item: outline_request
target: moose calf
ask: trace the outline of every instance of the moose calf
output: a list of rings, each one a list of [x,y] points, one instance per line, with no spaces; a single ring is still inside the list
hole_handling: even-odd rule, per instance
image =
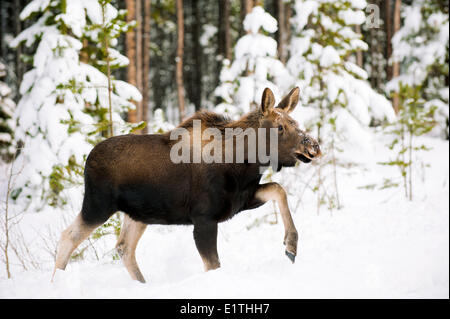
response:
[[[67,229],[63,231],[58,247],[55,269],[65,269],[73,251],[95,228],[106,222],[111,215],[118,211],[125,212],[125,217],[116,248],[132,278],[141,282],[145,282],[135,259],[135,250],[138,242],[148,224],[193,225],[193,236],[206,270],[217,269],[220,265],[217,249],[218,223],[227,220],[242,211],[258,207],[270,200],[275,200],[279,206],[285,230],[284,242],[287,256],[294,262],[297,250],[298,235],[289,210],[286,194],[283,188],[277,183],[260,184],[262,173],[261,167],[268,165],[259,160],[251,161],[250,147],[246,146],[242,162],[184,163],[174,163],[169,155],[176,141],[170,139],[171,131],[165,134],[127,135],[112,137],[96,145],[88,156],[85,167],[85,192],[81,212]],[[295,165],[298,160],[307,163],[322,154],[317,141],[303,132],[289,115],[298,104],[299,89],[295,88],[274,108],[275,100],[272,90],[265,88],[259,108],[234,121],[212,112],[200,111],[177,126],[192,133],[194,120],[200,120],[202,132],[208,128],[215,128],[222,133],[229,129],[254,129],[256,136],[269,129],[276,130],[277,170]],[[191,136],[188,143],[198,142],[205,147],[206,140],[197,141]],[[228,150],[223,150],[224,157]]]

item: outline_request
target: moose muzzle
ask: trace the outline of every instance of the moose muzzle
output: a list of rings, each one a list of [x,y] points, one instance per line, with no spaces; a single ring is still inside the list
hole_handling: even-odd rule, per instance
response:
[[[302,138],[298,150],[295,152],[296,158],[305,163],[308,163],[322,155],[319,144],[317,140],[306,134],[302,134]]]

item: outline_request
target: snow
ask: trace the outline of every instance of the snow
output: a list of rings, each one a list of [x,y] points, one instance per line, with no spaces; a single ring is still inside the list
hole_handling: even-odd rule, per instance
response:
[[[449,104],[445,103],[438,99],[435,99],[425,102],[424,107],[426,110],[435,109],[434,114],[434,119],[436,120],[437,124],[433,131],[433,136],[439,137],[446,138],[446,136],[443,132],[448,135],[449,133],[448,120],[450,116]]]
[[[260,6],[255,6],[249,14],[247,14],[243,22],[244,30],[248,31],[254,34],[258,33],[261,28],[270,33],[273,33],[277,31],[277,20],[268,13]]]
[[[356,75],[358,77],[365,80],[368,78],[368,75],[366,71],[355,64],[351,62],[347,61],[344,64],[345,69],[350,73],[352,73]]]
[[[38,21],[28,28],[24,30],[11,41],[9,45],[15,49],[19,44],[23,42],[28,48],[35,42],[35,38],[40,36],[41,34],[45,34],[48,32],[54,32],[55,26],[46,26],[46,22],[51,15],[46,11]],[[31,2],[31,4],[35,2]]]
[[[0,142],[11,142],[12,140],[11,134],[5,133],[0,133]]]
[[[366,0],[351,0],[350,2],[352,7],[356,9],[361,9],[361,10],[365,8],[367,5],[367,4]]]
[[[249,56],[248,60],[252,63],[249,67],[251,69],[255,69],[255,61],[260,57],[269,56],[273,57],[276,56],[277,48],[277,42],[273,39],[264,35],[260,34],[247,34],[240,39],[237,43],[235,47],[235,53],[236,59],[240,59]]]
[[[81,38],[86,24],[86,20],[85,9],[82,5],[83,1],[75,0],[66,0],[66,12],[68,13],[58,15],[55,19],[58,21],[60,18],[64,23],[64,24],[69,26],[74,34],[77,38]]]
[[[341,59],[337,51],[331,46],[326,46],[322,51],[320,59],[320,66],[325,67],[329,67],[333,65],[334,64],[338,64],[341,60]]]
[[[205,24],[203,27],[203,32],[199,40],[200,44],[205,47],[208,45],[211,40],[216,35],[218,31],[216,26],[209,24]]]
[[[352,9],[346,9],[348,10],[343,10],[339,11],[338,16],[339,18],[343,20],[346,25],[358,25],[362,24],[365,20],[366,18],[364,12],[357,10],[359,11],[350,10]]]
[[[16,123],[13,119],[14,110],[16,106],[15,102],[12,99],[12,95],[13,91],[3,80],[8,77],[7,67],[0,61],[0,160],[7,158],[14,153],[13,147],[14,149],[13,133],[16,127]]]
[[[267,204],[255,210],[244,212],[219,226],[218,247],[222,267],[217,270],[205,272],[193,240],[191,226],[148,226],[137,248],[137,260],[148,283],[142,284],[131,280],[121,261],[113,261],[111,256],[115,243],[114,235],[104,237],[95,243],[100,260],[95,260],[91,251],[84,260],[71,262],[65,271],[57,271],[54,283],[50,282],[53,264],[51,256],[43,249],[42,234],[47,227],[51,227],[55,243],[60,231],[70,222],[79,207],[64,212],[50,209],[24,215],[21,223],[24,236],[41,261],[41,269],[22,271],[16,264],[12,269],[12,279],[6,279],[4,267],[0,267],[0,298],[449,298],[449,142],[423,136],[418,142],[433,147],[431,151],[422,154],[423,160],[431,165],[416,169],[414,188],[414,198],[411,203],[405,199],[401,188],[380,190],[361,188],[366,185],[379,182],[384,177],[399,176],[397,169],[376,164],[389,156],[386,144],[387,136],[377,133],[368,147],[369,151],[352,153],[363,167],[338,171],[344,208],[330,212],[324,207],[317,216],[314,194],[305,195],[292,216],[300,234],[298,254],[295,265],[284,256],[283,236],[284,232],[280,219],[273,225],[265,223],[247,230],[255,219],[272,212],[272,204]],[[296,188],[287,188],[291,209],[297,206],[298,194],[291,194]],[[5,181],[2,174],[0,189],[4,193]],[[314,171],[314,166],[303,166],[306,171]],[[300,186],[305,179],[295,181]]]
[[[319,3],[315,1],[296,1],[295,4],[295,9],[296,15],[294,16],[296,29],[298,32],[302,31],[308,22],[309,17],[312,13],[317,12],[318,7]]]
[[[22,11],[20,14],[20,19],[23,20],[29,17],[32,13],[37,12],[41,12],[45,10],[49,5],[50,4],[50,0],[34,0],[36,1],[31,1]]]
[[[8,86],[1,82],[0,83],[0,95],[1,97],[9,95],[12,91]],[[2,66],[0,63],[0,67]]]

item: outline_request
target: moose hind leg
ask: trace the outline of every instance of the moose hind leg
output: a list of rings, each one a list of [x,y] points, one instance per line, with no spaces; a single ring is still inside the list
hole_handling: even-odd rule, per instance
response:
[[[57,268],[63,270],[65,269],[73,251],[77,248],[80,243],[89,236],[89,234],[99,225],[95,224],[93,225],[84,221],[81,212],[68,228],[63,231],[58,245],[54,273],[53,271],[53,277]]]
[[[217,222],[198,222],[194,224],[194,229],[193,233],[196,246],[203,261],[204,265],[205,271],[216,269],[220,267],[220,263],[217,250],[217,237],[218,227]]]
[[[120,235],[118,241],[116,245],[116,249],[122,260],[126,268],[133,280],[137,280],[140,282],[145,283],[145,280],[140,270],[136,261],[135,254],[136,247],[138,242],[145,230],[147,225],[143,223],[132,220],[129,216],[125,214],[123,223]]]

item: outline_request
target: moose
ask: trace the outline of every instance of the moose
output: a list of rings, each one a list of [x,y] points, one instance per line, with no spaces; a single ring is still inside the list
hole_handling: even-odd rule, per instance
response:
[[[146,282],[135,259],[135,249],[147,225],[152,224],[177,225],[193,225],[193,237],[206,271],[220,267],[217,245],[218,223],[229,219],[239,212],[258,207],[271,200],[277,201],[285,231],[284,242],[286,255],[294,263],[297,252],[298,234],[289,210],[286,191],[277,183],[260,184],[263,164],[259,159],[253,162],[248,160],[248,154],[244,154],[244,161],[240,163],[174,163],[170,158],[170,151],[174,144],[169,132],[164,134],[135,135],[131,134],[112,137],[101,142],[94,147],[86,160],[84,176],[85,190],[81,211],[70,226],[62,232],[57,251],[54,274],[57,269],[64,270],[74,250],[97,227],[103,224],[117,211],[124,211],[124,219],[116,249],[132,279]],[[201,120],[201,131],[210,128],[217,128],[221,133],[230,128],[255,129],[259,133],[267,129],[275,129],[277,134],[278,171],[283,167],[292,167],[299,161],[308,163],[322,155],[318,142],[299,128],[298,123],[289,116],[299,102],[299,88],[292,89],[275,108],[275,94],[267,87],[263,93],[260,107],[244,115],[236,121],[209,111],[199,111],[177,127],[192,130],[194,120]],[[190,143],[196,142],[191,138]]]

